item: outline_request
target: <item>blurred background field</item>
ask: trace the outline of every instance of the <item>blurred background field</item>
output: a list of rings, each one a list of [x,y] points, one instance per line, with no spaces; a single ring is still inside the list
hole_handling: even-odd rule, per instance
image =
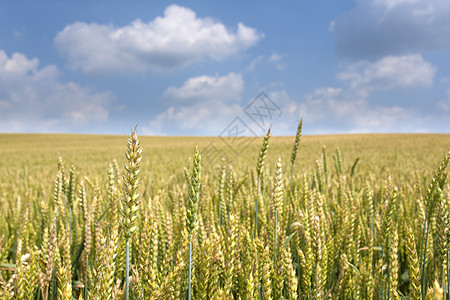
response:
[[[410,170],[426,170],[431,173],[450,147],[450,134],[356,134],[354,135],[331,135],[303,136],[297,161],[296,173],[307,173],[315,167],[315,161],[320,160],[322,147],[326,146],[330,160],[338,147],[341,152],[345,168],[350,168],[356,159],[360,158],[357,168],[359,172],[368,172],[377,176],[387,170],[396,175],[408,176]],[[125,161],[124,148],[127,136],[99,135],[19,134],[0,134],[0,177],[3,185],[8,178],[27,174],[31,178],[48,178],[48,183],[53,181],[57,166],[57,161],[59,154],[63,159],[67,167],[74,164],[81,175],[106,177],[106,170],[112,159],[116,159],[121,167]],[[157,173],[162,174],[182,174],[184,166],[188,166],[194,145],[198,144],[201,152],[211,144],[219,151],[223,151],[239,175],[248,172],[254,168],[261,139],[248,137],[248,146],[242,152],[237,154],[219,137],[160,137],[142,136],[141,141],[144,151],[143,162],[141,171],[144,177]],[[286,164],[290,158],[294,137],[279,137],[273,136],[265,163],[271,168],[279,155]],[[219,153],[215,158],[209,159],[204,155],[203,167],[207,172],[216,171],[220,162]]]

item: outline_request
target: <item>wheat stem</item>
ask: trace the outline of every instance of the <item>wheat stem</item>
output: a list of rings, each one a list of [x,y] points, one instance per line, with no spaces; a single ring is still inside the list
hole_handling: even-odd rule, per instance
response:
[[[188,299],[191,300],[191,284],[192,266],[192,245],[191,236],[189,239],[189,266],[188,283]]]
[[[267,133],[264,137],[263,139],[263,143],[260,150],[256,172],[257,178],[257,192],[255,204],[255,223],[254,238],[256,238],[257,234],[258,212],[258,202],[259,198],[260,182],[263,170],[265,156],[267,152],[269,144],[269,139],[271,135],[270,128],[269,129]]]
[[[130,298],[129,297],[129,240],[127,237],[126,242],[126,278],[125,276],[126,284],[126,299]]]

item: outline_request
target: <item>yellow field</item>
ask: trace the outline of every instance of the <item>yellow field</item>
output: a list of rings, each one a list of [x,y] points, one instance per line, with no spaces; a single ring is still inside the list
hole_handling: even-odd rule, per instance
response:
[[[218,137],[138,137],[143,150],[141,163],[135,147],[125,159],[128,136],[0,134],[0,299],[121,299],[125,299],[129,287],[129,299],[187,299],[190,285],[193,299],[399,299],[442,298],[448,296],[450,229],[450,196],[446,170],[450,157],[450,134],[383,134],[302,136],[291,178],[291,156],[295,137],[270,137],[268,151],[264,154],[261,137],[242,140],[249,145],[237,153]],[[189,278],[189,246],[192,246],[191,284]],[[214,153],[225,153],[227,160],[222,162]],[[197,144],[202,159],[192,154]],[[126,259],[128,241],[130,258]],[[258,177],[257,163],[262,171]],[[126,261],[131,265],[126,273]]]
[[[369,169],[378,176],[382,170],[388,169],[392,172],[402,172],[413,169],[431,172],[450,146],[450,134],[355,134],[345,135],[303,136],[297,160],[299,173],[313,169],[315,160],[320,159],[322,146],[325,145],[331,156],[338,147],[348,168],[357,157],[361,158],[359,162],[361,169]],[[43,173],[54,176],[58,155],[62,157],[68,167],[73,164],[85,175],[103,176],[108,165],[114,157],[121,166],[124,161],[124,145],[128,136],[89,135],[24,134],[0,134],[0,173],[28,170],[29,174],[37,175]],[[187,165],[187,159],[191,157],[192,150],[197,143],[202,151],[211,141],[221,150],[225,150],[236,169],[254,168],[260,145],[260,138],[247,138],[252,141],[243,153],[235,155],[219,137],[155,137],[141,136],[141,141],[144,151],[144,165],[142,169],[143,175],[156,171],[183,172],[182,167]],[[273,136],[271,140],[270,150],[267,155],[267,163],[274,163],[279,155],[286,163],[290,158],[294,137],[279,137]],[[208,170],[218,164],[213,160],[213,165],[203,165]]]

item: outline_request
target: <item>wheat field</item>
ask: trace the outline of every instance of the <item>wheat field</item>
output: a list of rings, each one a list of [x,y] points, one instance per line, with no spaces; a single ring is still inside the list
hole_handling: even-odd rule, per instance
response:
[[[449,253],[450,241],[450,188],[447,176],[450,153],[450,134],[390,134],[302,136],[299,130],[296,137],[271,137],[247,138],[248,146],[237,154],[219,138],[199,137],[145,137],[132,132],[129,136],[0,134],[0,299],[450,299]],[[228,159],[206,157],[204,153],[212,142]]]

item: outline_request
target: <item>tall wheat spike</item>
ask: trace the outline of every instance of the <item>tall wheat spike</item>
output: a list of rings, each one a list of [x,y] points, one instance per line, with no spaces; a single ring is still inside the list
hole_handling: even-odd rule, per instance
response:
[[[282,167],[281,158],[279,157],[276,165],[275,178],[273,193],[274,218],[275,218],[274,227],[274,255],[273,259],[274,263],[274,268],[276,271],[277,265],[277,246],[278,224],[278,213],[280,209],[283,202],[283,188]]]
[[[292,184],[293,174],[293,169],[297,154],[299,146],[301,139],[302,133],[303,119],[301,119],[298,125],[298,126],[294,143],[291,155],[291,176],[290,180]]]
[[[218,203],[219,207],[218,211],[219,221],[219,225],[222,225],[223,221],[223,211],[225,208],[225,197],[224,193],[225,185],[226,174],[225,161],[223,158],[221,161],[221,166],[219,174],[219,180],[218,199]]]
[[[270,128],[269,129],[267,133],[264,137],[263,139],[263,143],[260,149],[256,171],[257,179],[257,193],[255,203],[255,211],[254,234],[254,238],[256,238],[258,230],[257,231],[258,211],[258,205],[260,185],[261,178],[263,170],[265,156],[267,152],[269,144],[269,140],[271,135]]]
[[[126,269],[125,273],[126,285],[126,299],[129,299],[129,265],[130,261],[129,256],[129,240],[137,228],[135,223],[137,218],[137,212],[139,208],[139,194],[137,190],[141,181],[138,176],[140,172],[140,163],[142,159],[142,149],[135,129],[128,140],[127,147],[127,151],[125,155],[127,160],[127,164],[125,164],[125,169],[126,173],[123,177],[123,190],[122,207],[121,216],[122,214],[121,224],[126,242]]]
[[[423,238],[422,249],[420,258],[421,260],[420,264],[421,268],[421,279],[422,299],[425,299],[426,295],[427,285],[426,259],[427,255],[428,238],[428,234],[430,222],[431,217],[432,217],[436,207],[438,198],[439,198],[438,188],[442,190],[444,188],[447,177],[447,175],[445,172],[450,160],[450,151],[449,151],[439,166],[432,179],[430,183],[425,197],[426,211],[425,218],[423,226]]]
[[[418,255],[417,256],[416,245],[414,235],[411,226],[407,226],[406,246],[407,252],[408,265],[408,269],[410,281],[409,289],[410,295],[410,299],[415,300],[420,300],[420,275]]]
[[[198,220],[198,204],[200,192],[201,182],[201,158],[197,145],[194,151],[193,166],[190,184],[189,189],[188,201],[186,221],[186,225],[189,237],[189,266],[188,289],[188,299],[191,300],[191,295],[192,255],[192,238],[194,231],[197,226]]]

